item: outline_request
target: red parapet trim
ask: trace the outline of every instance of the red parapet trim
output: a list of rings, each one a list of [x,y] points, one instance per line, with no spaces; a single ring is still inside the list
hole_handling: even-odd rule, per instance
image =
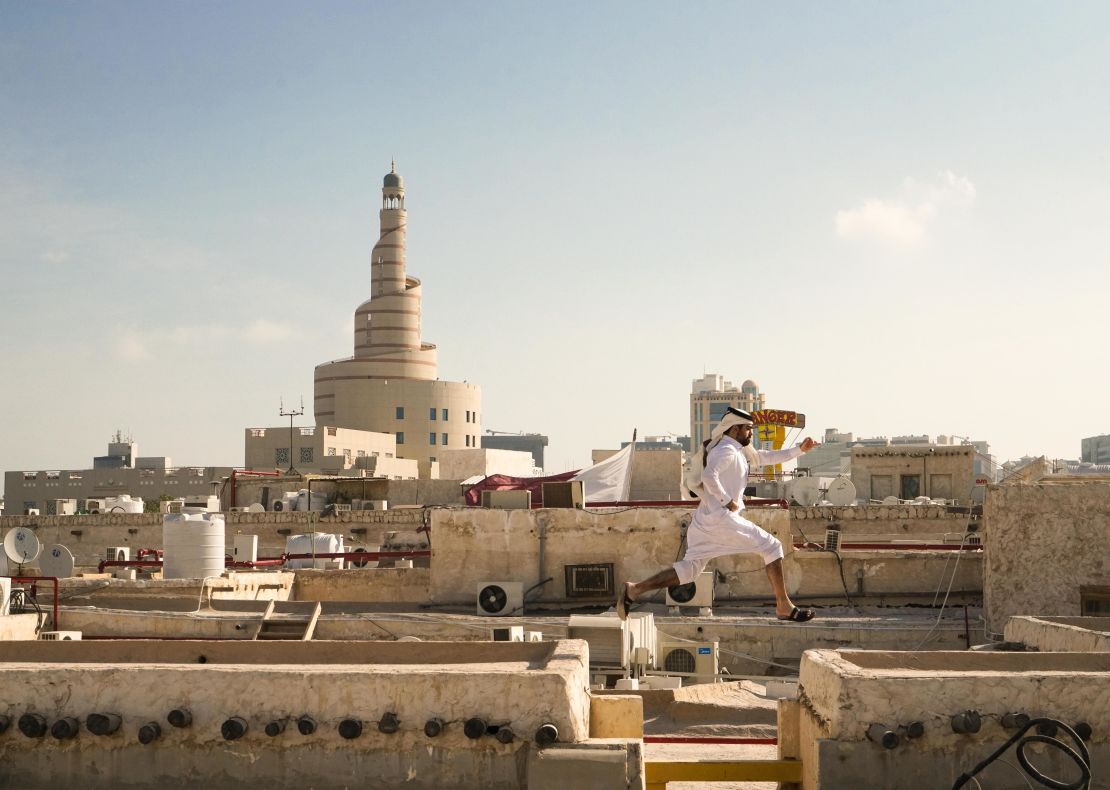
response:
[[[431,550],[416,550],[414,551],[365,551],[357,552],[351,551],[341,552],[293,553],[283,555],[283,559],[330,559],[334,558],[347,559],[354,559],[370,561],[382,558],[398,558],[431,557]]]
[[[972,551],[983,551],[983,545],[967,544],[948,544],[922,543],[896,544],[887,542],[885,543],[840,543],[840,550],[903,550],[907,551],[942,550],[957,551],[961,550]],[[794,542],[794,548],[799,549],[809,548],[813,545],[802,542]]]
[[[653,736],[645,735],[642,740],[646,743],[675,744],[716,744],[739,745],[777,745],[778,741],[776,737],[757,738],[753,737],[729,737],[691,736]]]

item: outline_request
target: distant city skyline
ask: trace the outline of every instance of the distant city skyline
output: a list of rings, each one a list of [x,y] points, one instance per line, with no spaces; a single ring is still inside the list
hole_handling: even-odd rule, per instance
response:
[[[707,371],[758,382],[769,407],[804,411],[813,437],[841,425],[863,436],[956,433],[988,441],[999,461],[1030,455],[1077,459],[1082,438],[1106,433],[1107,369],[1089,347],[1102,334],[1110,275],[1110,108],[1095,100],[1110,69],[1110,5],[983,2],[779,7],[753,4],[569,3],[535,6],[493,2],[405,5],[335,2],[322,9],[292,2],[183,5],[111,1],[77,6],[0,1],[0,412],[6,420],[0,470],[79,468],[121,427],[147,448],[186,466],[242,464],[242,429],[276,423],[279,399],[312,402],[313,364],[350,355],[354,311],[367,292],[382,178],[394,157],[410,195],[409,265],[423,279],[424,335],[436,340],[442,379],[482,385],[481,427],[546,434],[549,472],[586,466],[594,448],[616,448],[632,434],[687,433],[690,381]]]

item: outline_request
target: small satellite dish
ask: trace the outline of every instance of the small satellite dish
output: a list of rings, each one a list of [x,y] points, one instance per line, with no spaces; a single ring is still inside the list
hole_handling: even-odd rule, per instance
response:
[[[811,507],[817,504],[821,500],[820,479],[812,477],[802,477],[794,480],[791,489],[791,496],[796,503],[804,507]]]
[[[886,497],[882,500],[881,504],[889,506],[898,505],[902,502],[898,497],[892,495]]]
[[[45,550],[39,559],[39,566],[43,575],[59,578],[68,578],[73,576],[75,562],[72,552],[62,544],[50,544]]]
[[[260,513],[265,512],[265,507],[260,503],[253,503],[247,507],[247,512],[254,513]]]
[[[827,491],[826,496],[832,505],[837,506],[847,506],[851,505],[855,502],[857,494],[856,488],[849,478],[845,477],[838,477],[830,483]]]
[[[4,538],[4,550],[10,560],[20,565],[32,562],[39,556],[42,547],[36,535],[28,529],[22,527],[18,527],[9,531]]]

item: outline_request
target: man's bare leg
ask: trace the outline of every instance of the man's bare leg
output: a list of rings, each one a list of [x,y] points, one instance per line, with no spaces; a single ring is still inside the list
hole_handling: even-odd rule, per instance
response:
[[[776,599],[776,615],[781,618],[789,617],[793,611],[795,607],[786,590],[781,558],[766,565],[765,569]]]
[[[679,578],[673,567],[664,570],[641,582],[625,582],[625,588],[626,594],[630,600],[635,601],[643,594],[655,590],[680,584]]]

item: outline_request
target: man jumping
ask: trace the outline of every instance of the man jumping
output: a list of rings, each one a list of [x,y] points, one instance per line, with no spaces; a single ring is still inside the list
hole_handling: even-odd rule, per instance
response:
[[[687,547],[683,560],[641,582],[625,582],[618,594],[616,609],[620,619],[626,619],[629,605],[646,592],[693,582],[711,559],[736,553],[755,553],[762,557],[776,600],[777,619],[804,623],[814,617],[813,610],[797,608],[787,595],[782,569],[783,547],[777,538],[743,517],[743,493],[747,485],[750,467],[780,464],[798,457],[820,445],[809,437],[793,448],[776,451],[760,451],[751,447],[754,422],[751,413],[730,407],[723,420],[715,427],[703,453],[704,468],[698,493],[701,500],[687,533]]]

